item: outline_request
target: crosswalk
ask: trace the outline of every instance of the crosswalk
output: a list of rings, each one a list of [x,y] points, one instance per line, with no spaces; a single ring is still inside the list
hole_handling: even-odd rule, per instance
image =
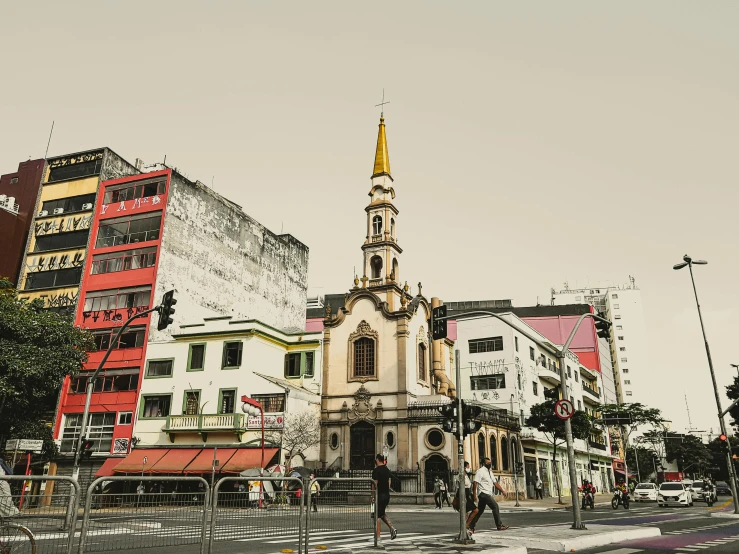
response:
[[[705,541],[700,543],[692,544],[688,546],[678,547],[674,548],[674,551],[686,553],[695,552],[699,552],[715,546],[720,546],[739,541],[739,535],[735,535],[733,536]]]
[[[722,527],[736,525],[736,521],[729,522],[717,523],[709,525],[698,527],[692,527],[680,530],[663,532],[663,535],[670,535],[691,534],[696,532],[714,529],[720,528]]]

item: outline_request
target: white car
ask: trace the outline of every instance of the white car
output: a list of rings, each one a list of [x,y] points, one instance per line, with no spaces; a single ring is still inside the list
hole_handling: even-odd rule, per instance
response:
[[[665,482],[660,485],[657,495],[657,502],[660,507],[672,505],[671,504],[683,506],[693,506],[693,498],[690,489],[680,482]]]
[[[657,486],[653,483],[639,483],[636,487],[633,494],[633,500],[636,502],[640,501],[644,502],[648,501],[652,502],[657,501]]]

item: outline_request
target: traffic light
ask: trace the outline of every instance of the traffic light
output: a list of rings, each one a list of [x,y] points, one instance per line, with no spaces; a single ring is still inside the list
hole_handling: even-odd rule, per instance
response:
[[[725,434],[721,434],[718,438],[720,445],[722,451],[728,453],[729,453],[731,449],[729,443],[728,438]]]
[[[439,407],[438,409],[441,414],[443,419],[442,424],[442,429],[448,433],[454,433],[457,426],[457,400],[453,400],[451,403]]]
[[[93,452],[94,441],[88,439],[83,442],[81,452],[81,459],[89,459]]]
[[[443,305],[432,309],[432,336],[433,340],[443,339],[447,337],[447,320],[442,318],[446,318],[447,314],[447,307]]]
[[[172,307],[178,302],[174,297],[174,289],[164,294],[161,307],[160,306],[158,325],[157,327],[159,331],[166,329],[169,325],[173,323],[172,315],[176,311]]]
[[[546,389],[548,388],[544,388],[544,395],[545,399],[557,401],[560,397],[560,388],[558,385],[557,387]]]
[[[468,405],[463,402],[463,435],[465,436],[476,433],[481,428],[482,422],[474,420],[482,413],[482,407],[475,405]]]
[[[612,324],[610,321],[604,321],[596,319],[595,324],[598,338],[610,339],[610,328]]]

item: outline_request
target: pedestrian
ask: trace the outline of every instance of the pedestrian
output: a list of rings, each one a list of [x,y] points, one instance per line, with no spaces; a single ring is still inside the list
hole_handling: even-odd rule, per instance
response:
[[[470,524],[476,517],[478,513],[478,510],[472,494],[472,486],[470,464],[465,461],[464,464],[464,475],[465,497],[465,511],[467,515],[466,524],[468,536],[471,535]]]
[[[543,499],[543,483],[541,479],[539,474],[538,473],[536,477],[535,488],[535,497],[538,501],[538,499]]]
[[[441,482],[441,504],[443,505],[444,501],[450,507],[451,507],[450,500],[449,502],[448,490],[449,488],[447,484],[443,479]]]
[[[492,465],[490,458],[484,458],[484,466],[480,468],[476,472],[472,489],[473,495],[473,501],[478,502],[478,512],[469,527],[470,531],[474,533],[477,522],[484,512],[485,507],[489,507],[493,513],[494,518],[497,530],[502,531],[510,527],[503,524],[501,520],[499,507],[493,495],[493,488],[497,489],[501,494],[506,495],[505,490],[500,486],[491,470]]]
[[[386,514],[386,509],[389,503],[390,497],[390,489],[391,473],[385,462],[385,457],[381,454],[376,454],[376,466],[372,471],[373,488],[375,495],[377,513],[376,528],[376,537],[379,542],[381,534],[381,526],[380,522],[383,520],[390,530],[391,541],[397,537],[397,531],[393,526]]]
[[[144,488],[143,481],[142,483],[141,481],[136,490],[137,492],[137,506],[138,508],[141,504],[143,497],[144,492]]]
[[[435,508],[440,510],[442,506],[441,499],[441,479],[437,476],[434,481],[433,494],[434,494]]]
[[[315,478],[315,474],[311,472],[310,476],[311,482],[311,506],[314,512],[318,512],[317,505],[317,500],[320,495],[320,486],[318,482],[314,480]]]

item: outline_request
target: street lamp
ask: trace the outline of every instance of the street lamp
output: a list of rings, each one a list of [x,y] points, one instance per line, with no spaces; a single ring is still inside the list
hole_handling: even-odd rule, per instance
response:
[[[260,477],[260,484],[259,507],[262,508],[263,488],[264,465],[265,445],[265,441],[264,428],[265,424],[264,411],[261,404],[245,395],[241,396],[242,406],[242,411],[249,416],[259,416],[261,421],[261,454]]]
[[[693,273],[692,269],[693,265],[705,265],[708,263],[703,260],[694,260],[687,254],[683,256],[683,262],[677,264],[673,266],[673,270],[679,270],[687,266],[689,270],[702,332],[710,372],[716,401],[721,432],[724,435],[728,436],[727,433],[718,389],[709,346],[707,339]],[[739,502],[737,499],[735,467],[731,458],[730,448],[726,455],[727,466],[729,473],[731,490],[733,495],[734,513],[739,515]]]

